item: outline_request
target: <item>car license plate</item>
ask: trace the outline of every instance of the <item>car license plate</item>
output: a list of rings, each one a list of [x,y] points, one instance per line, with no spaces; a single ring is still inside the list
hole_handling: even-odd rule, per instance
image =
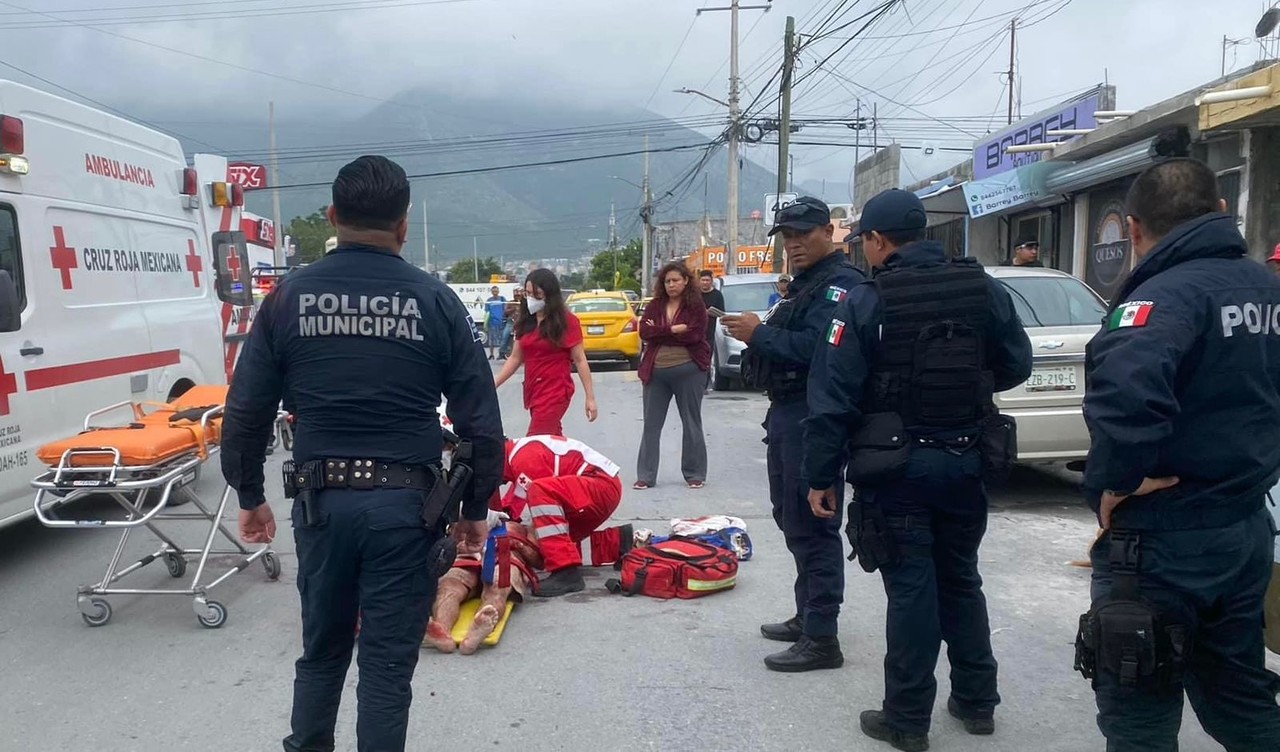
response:
[[[1067,366],[1066,367],[1034,368],[1025,385],[1028,392],[1074,391],[1077,387],[1075,367]]]
[[[593,336],[597,336],[604,335],[605,331],[605,326],[588,326],[588,334]]]

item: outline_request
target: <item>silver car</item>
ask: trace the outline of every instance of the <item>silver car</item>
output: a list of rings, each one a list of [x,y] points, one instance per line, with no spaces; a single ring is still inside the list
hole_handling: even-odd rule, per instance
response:
[[[722,276],[720,289],[724,297],[726,313],[734,314],[752,311],[763,318],[769,309],[769,300],[777,291],[777,274],[750,273]],[[719,391],[725,391],[741,384],[741,362],[745,344],[729,336],[720,322],[716,323],[712,345],[711,379],[713,388]]]
[[[1018,458],[1020,462],[1071,462],[1085,459],[1091,442],[1081,413],[1085,386],[1084,364],[1086,344],[1100,329],[1106,310],[1105,302],[1082,281],[1061,271],[1043,268],[1013,267],[988,267],[986,271],[1006,287],[1031,342],[1034,360],[1031,376],[1022,384],[996,395],[995,402],[1001,412],[1013,416],[1017,422]]]

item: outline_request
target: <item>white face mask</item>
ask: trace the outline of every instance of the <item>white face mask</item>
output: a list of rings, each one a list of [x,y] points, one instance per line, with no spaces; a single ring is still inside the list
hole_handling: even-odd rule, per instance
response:
[[[530,297],[531,298],[527,298],[527,305],[530,313],[535,315],[544,309],[545,305],[545,300],[538,299]]]

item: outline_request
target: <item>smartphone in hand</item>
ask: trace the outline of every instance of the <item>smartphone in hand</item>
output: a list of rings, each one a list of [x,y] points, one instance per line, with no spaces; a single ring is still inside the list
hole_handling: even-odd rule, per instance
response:
[[[708,308],[708,314],[715,318],[719,318],[727,315],[725,311],[713,306]]]

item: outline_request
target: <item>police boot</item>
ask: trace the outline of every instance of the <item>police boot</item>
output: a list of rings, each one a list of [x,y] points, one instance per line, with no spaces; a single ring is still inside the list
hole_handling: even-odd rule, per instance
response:
[[[784,622],[760,625],[760,632],[767,639],[785,642],[797,642],[802,635],[802,624],[799,616],[794,616]]]
[[[895,748],[904,752],[924,752],[929,749],[928,734],[911,733],[899,731],[889,726],[883,711],[875,710],[862,711],[860,718],[860,726],[863,733],[874,739],[887,742]]]
[[[962,722],[967,733],[971,735],[993,735],[995,729],[992,715],[979,715],[965,714],[953,698],[948,698],[948,713]]]
[[[556,571],[540,582],[534,594],[539,597],[556,597],[583,590],[586,586],[579,567],[574,566]]]
[[[829,669],[838,668],[843,665],[843,657],[837,637],[811,637],[807,635],[801,635],[795,644],[786,650],[768,656],[763,660],[768,669],[781,672],[801,672],[819,669]]]

